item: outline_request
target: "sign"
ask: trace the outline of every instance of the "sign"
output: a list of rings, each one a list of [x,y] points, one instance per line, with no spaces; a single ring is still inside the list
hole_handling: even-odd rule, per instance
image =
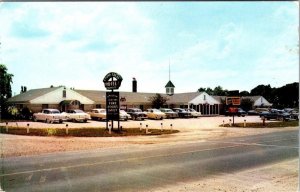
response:
[[[119,120],[119,92],[106,92],[106,110],[107,120]]]
[[[113,72],[108,73],[104,78],[103,81],[105,86],[107,90],[110,90],[119,89],[119,88],[121,85],[122,80],[123,80],[121,76],[122,75],[118,75],[120,74]]]
[[[229,107],[228,110],[229,113],[237,113],[238,112],[238,108],[236,107]]]
[[[240,97],[226,97],[226,105],[240,105],[241,104],[241,100]]]

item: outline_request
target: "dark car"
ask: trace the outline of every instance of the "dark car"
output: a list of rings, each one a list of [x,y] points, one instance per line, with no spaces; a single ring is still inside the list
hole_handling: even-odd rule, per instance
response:
[[[179,117],[177,112],[175,112],[171,109],[167,108],[160,108],[160,111],[164,113],[165,113],[167,118],[173,118],[171,119],[178,118]]]
[[[247,115],[259,115],[259,113],[257,111],[253,110],[249,110],[247,113]]]
[[[140,109],[136,108],[128,108],[127,111],[127,113],[131,116],[132,120],[143,120],[147,118],[147,114]]]
[[[294,110],[290,111],[291,120],[292,119],[299,120],[299,112],[295,110]]]
[[[289,113],[283,111],[283,110],[272,109],[268,112],[264,112],[260,113],[260,117],[263,118],[267,119],[268,120],[272,119],[284,121],[288,121],[291,117]]]
[[[173,111],[178,113],[179,118],[187,118],[191,117],[191,113],[186,111],[187,110],[185,110],[181,108],[174,108],[172,109]]]

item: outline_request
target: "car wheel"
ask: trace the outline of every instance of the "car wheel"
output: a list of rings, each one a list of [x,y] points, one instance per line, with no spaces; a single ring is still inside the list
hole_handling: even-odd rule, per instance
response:
[[[59,123],[62,123],[63,121],[64,120],[59,120]]]
[[[82,122],[87,123],[87,119],[86,119]]]

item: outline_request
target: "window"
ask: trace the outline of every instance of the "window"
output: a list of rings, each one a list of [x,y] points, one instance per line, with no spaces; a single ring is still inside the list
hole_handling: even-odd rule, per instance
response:
[[[101,108],[101,104],[96,104],[96,108]]]
[[[66,98],[66,90],[63,90],[63,98]]]
[[[204,100],[206,100],[206,95],[204,95]]]
[[[50,108],[48,106],[48,104],[42,104],[42,109]]]

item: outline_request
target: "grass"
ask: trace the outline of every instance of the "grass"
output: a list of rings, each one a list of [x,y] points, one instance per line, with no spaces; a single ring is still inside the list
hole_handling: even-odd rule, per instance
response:
[[[10,134],[19,135],[40,136],[65,136],[86,137],[115,137],[128,136],[155,135],[170,134],[180,132],[177,130],[172,130],[174,131],[164,129],[162,133],[160,129],[149,129],[147,130],[151,133],[146,134],[146,132],[144,128],[141,132],[139,128],[130,128],[126,129],[124,127],[122,131],[113,130],[109,135],[109,131],[104,128],[69,128],[68,130],[68,134],[66,134],[66,129],[64,128],[31,128],[29,129],[29,133],[27,133],[27,128],[21,127],[8,127],[8,133],[6,131],[6,127],[4,126],[0,126],[0,133]]]
[[[248,123],[246,123],[246,127],[244,127],[244,123],[235,123],[235,124],[231,126],[233,127],[250,128],[269,128],[286,127],[292,127],[299,126],[299,121],[294,120],[290,121],[283,121],[269,122],[265,122],[265,127],[262,122]],[[224,127],[230,127],[229,124],[224,124]],[[220,125],[220,127],[223,127],[223,125]]]

